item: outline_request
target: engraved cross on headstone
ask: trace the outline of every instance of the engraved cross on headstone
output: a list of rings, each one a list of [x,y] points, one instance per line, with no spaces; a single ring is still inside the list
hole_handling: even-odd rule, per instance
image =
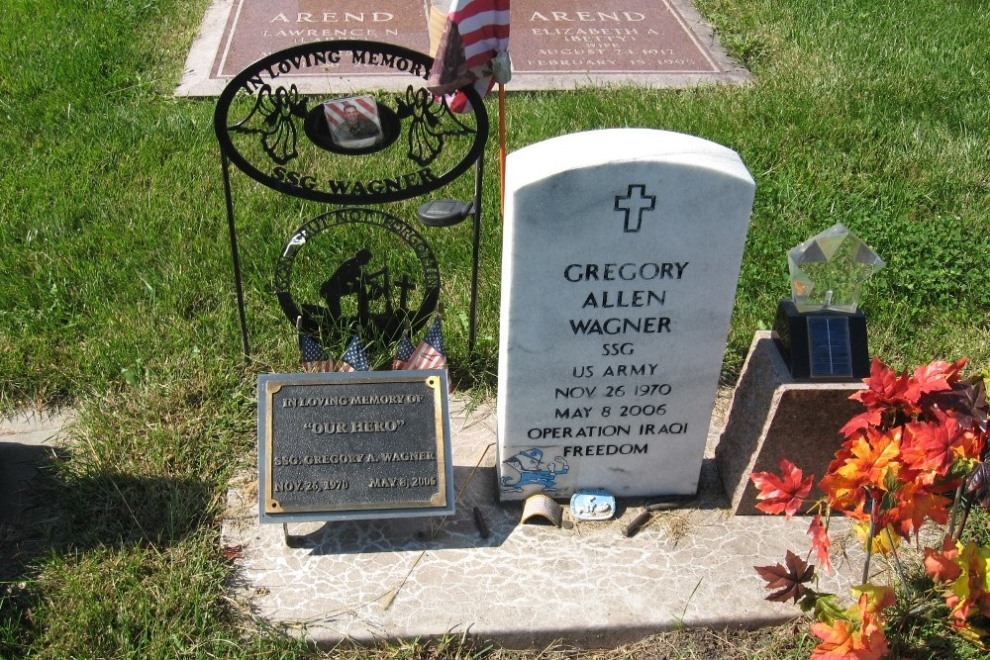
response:
[[[623,211],[625,215],[624,226],[624,232],[636,232],[640,230],[643,212],[655,210],[657,196],[645,194],[645,184],[629,184],[626,197],[616,195],[615,200],[614,210]],[[634,192],[637,196],[633,198]]]

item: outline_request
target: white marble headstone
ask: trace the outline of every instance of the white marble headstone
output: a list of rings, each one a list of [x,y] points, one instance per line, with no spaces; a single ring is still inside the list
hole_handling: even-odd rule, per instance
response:
[[[503,500],[521,499],[540,492],[562,499],[579,489],[602,488],[617,496],[686,495],[696,493],[756,185],[737,153],[723,146],[688,135],[648,129],[612,129],[567,135],[535,144],[509,155],[507,165],[497,409],[500,495]]]

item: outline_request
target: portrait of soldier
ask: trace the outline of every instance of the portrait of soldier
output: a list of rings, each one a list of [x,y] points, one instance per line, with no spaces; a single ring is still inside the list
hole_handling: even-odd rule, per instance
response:
[[[382,137],[382,130],[377,117],[377,105],[373,97],[355,97],[326,102],[325,111],[335,141],[342,146],[355,147],[363,147],[372,145]]]

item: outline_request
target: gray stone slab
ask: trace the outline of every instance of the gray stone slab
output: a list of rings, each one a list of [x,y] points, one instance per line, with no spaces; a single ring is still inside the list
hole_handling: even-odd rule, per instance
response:
[[[721,432],[721,415],[711,429],[699,497],[685,508],[656,513],[639,533],[627,539],[621,531],[642,509],[635,502],[625,501],[616,520],[591,523],[572,521],[569,529],[519,523],[520,504],[496,504],[494,468],[495,418],[490,405],[473,406],[458,396],[452,401],[457,512],[450,518],[289,525],[292,534],[306,534],[303,548],[286,548],[280,528],[257,523],[255,475],[246,475],[230,489],[221,543],[240,550],[231,586],[234,597],[272,623],[329,647],[342,640],[414,639],[465,633],[513,647],[536,647],[563,638],[566,643],[591,647],[624,643],[658,631],[681,627],[758,626],[783,622],[796,616],[794,605],[766,601],[763,583],[752,567],[782,562],[787,548],[802,554],[807,547],[806,524],[777,517],[731,516],[714,468],[714,445]],[[858,580],[863,554],[842,521],[833,521],[834,547],[848,546],[834,577],[823,577],[819,589],[843,592]],[[483,539],[474,522],[474,507],[478,507],[491,533]]]
[[[620,4],[614,0],[516,0],[512,3],[510,48],[515,72],[509,90],[544,90],[619,84],[652,87],[685,87],[708,83],[737,84],[749,81],[749,73],[729,57],[689,0],[632,0]],[[382,0],[336,0],[330,4],[316,0],[287,0],[274,4],[260,0],[215,0],[206,12],[198,34],[191,47],[176,96],[217,96],[235,74],[265,55],[297,44],[328,40],[355,39],[391,43],[429,53],[429,0],[389,2]],[[402,90],[410,83],[407,76],[343,70],[331,75],[300,75],[282,80],[307,93],[351,93],[368,89]],[[433,0],[439,7],[450,4]]]

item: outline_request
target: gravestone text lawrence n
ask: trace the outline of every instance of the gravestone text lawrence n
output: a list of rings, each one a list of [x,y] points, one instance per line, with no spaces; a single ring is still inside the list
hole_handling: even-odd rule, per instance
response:
[[[604,488],[618,496],[686,495],[696,493],[754,192],[754,182],[738,155],[729,148],[691,136],[648,129],[612,129],[568,135],[532,145],[508,156],[498,386],[499,483],[502,500],[521,499],[538,492],[561,498],[583,488]]]

